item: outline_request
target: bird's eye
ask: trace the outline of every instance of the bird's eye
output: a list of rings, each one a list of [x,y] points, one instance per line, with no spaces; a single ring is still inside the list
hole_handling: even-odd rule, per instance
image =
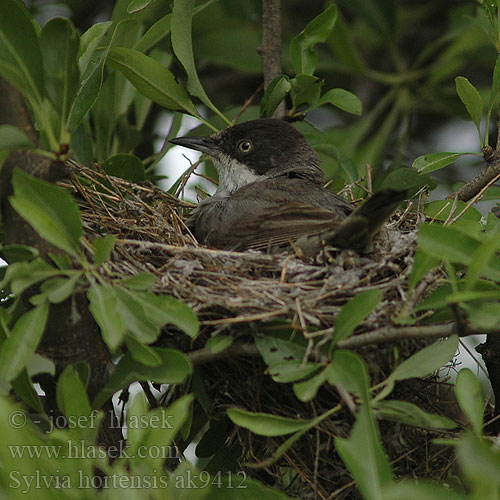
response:
[[[241,140],[238,145],[238,149],[243,153],[248,153],[253,149],[253,145],[251,141],[249,140]]]

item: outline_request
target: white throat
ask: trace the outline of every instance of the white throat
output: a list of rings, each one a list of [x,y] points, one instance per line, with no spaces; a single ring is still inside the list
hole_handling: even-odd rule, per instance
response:
[[[259,175],[252,169],[235,159],[225,154],[220,154],[217,158],[213,158],[214,164],[218,172],[219,178],[219,185],[216,191],[216,195],[221,196],[228,196],[244,186],[260,179],[264,176]]]

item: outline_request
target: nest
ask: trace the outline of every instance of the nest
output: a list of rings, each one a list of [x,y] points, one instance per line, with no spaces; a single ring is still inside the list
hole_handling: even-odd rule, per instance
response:
[[[146,271],[157,276],[155,292],[171,295],[189,304],[198,315],[203,332],[194,343],[183,335],[171,336],[169,343],[185,352],[201,348],[208,336],[224,331],[240,337],[285,325],[290,331],[301,332],[309,344],[308,352],[329,341],[333,332],[332,326],[341,307],[353,296],[366,290],[380,289],[384,297],[374,312],[356,329],[356,333],[368,332],[391,325],[407,298],[407,283],[410,275],[416,243],[418,215],[407,210],[394,214],[367,256],[359,256],[353,252],[324,248],[314,261],[305,261],[291,253],[270,255],[255,251],[237,252],[210,249],[199,245],[186,228],[185,221],[191,205],[172,196],[150,183],[135,184],[122,179],[107,176],[104,172],[73,165],[78,174],[65,186],[72,189],[79,200],[86,238],[113,234],[118,239],[107,269],[109,275],[131,275]],[[312,403],[304,404],[297,399],[289,385],[272,383],[261,358],[227,358],[201,367],[205,384],[212,401],[209,417],[215,421],[224,421],[226,407],[236,405],[248,409],[298,418],[308,418],[327,410],[341,400],[335,388],[323,386]],[[282,460],[270,467],[250,470],[253,476],[300,498],[357,498],[355,488],[333,447],[333,436],[349,436],[353,416],[347,411],[306,434]],[[451,454],[430,444],[435,433],[382,422],[381,427],[384,444],[398,476],[435,477],[445,473]],[[422,340],[406,340],[395,343],[363,347],[361,353],[368,365],[373,382],[380,381],[392,371],[397,357],[404,358],[423,346]],[[247,451],[240,463],[259,462],[270,456],[284,440],[263,438],[237,428],[227,448],[238,447]],[[397,385],[396,397],[414,402],[424,409],[436,412],[436,385],[443,389],[443,384],[434,379]],[[450,414],[446,402],[444,409],[437,407],[437,412]]]

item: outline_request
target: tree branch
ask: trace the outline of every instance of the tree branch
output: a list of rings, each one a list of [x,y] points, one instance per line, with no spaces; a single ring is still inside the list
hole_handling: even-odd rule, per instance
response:
[[[280,0],[262,0],[262,23],[263,29],[261,53],[263,62],[264,84],[265,90],[272,80],[282,74],[281,53],[281,25]],[[272,116],[276,118],[283,118],[285,115],[285,103],[282,101]]]

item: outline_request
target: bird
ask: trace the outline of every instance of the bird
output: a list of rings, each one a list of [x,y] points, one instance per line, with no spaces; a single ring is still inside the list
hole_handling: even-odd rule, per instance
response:
[[[276,253],[288,248],[309,255],[316,253],[326,244],[339,248],[349,248],[361,253],[366,251],[374,235],[406,196],[405,190],[384,189],[374,194],[358,207],[324,187],[324,174],[319,156],[299,131],[286,121],[272,118],[262,118],[237,124],[205,137],[179,137],[170,139],[171,143],[205,153],[210,157],[218,173],[219,181],[215,194],[201,201],[192,212],[187,225],[199,243],[214,248],[241,251],[253,249]]]

